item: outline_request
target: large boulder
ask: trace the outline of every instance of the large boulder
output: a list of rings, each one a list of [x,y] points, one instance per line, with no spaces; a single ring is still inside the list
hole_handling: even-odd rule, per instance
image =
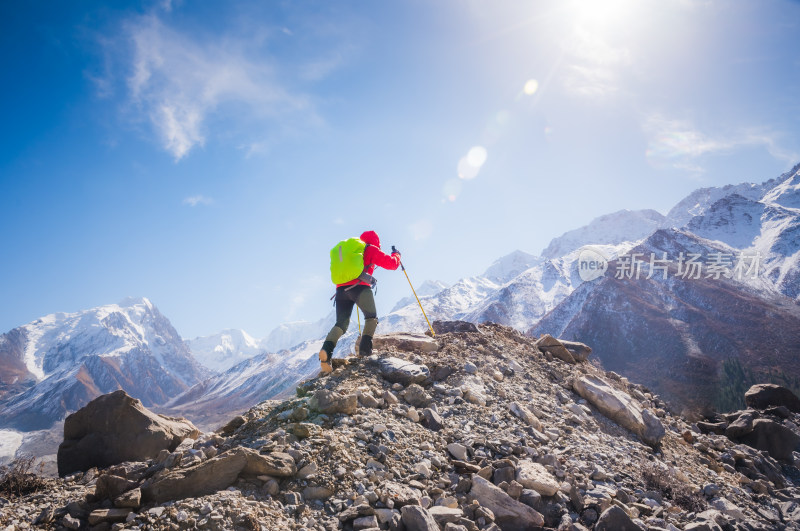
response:
[[[614,388],[608,383],[598,377],[584,376],[573,380],[572,387],[574,391],[593,405],[604,415],[615,422],[636,434],[647,444],[654,446],[658,444],[665,435],[665,428],[654,414],[641,406],[630,395]]]
[[[164,449],[172,451],[186,438],[198,438],[200,431],[187,419],[168,417],[151,412],[138,400],[131,397],[124,391],[119,390],[94,399],[83,408],[67,417],[64,426],[64,441],[60,444],[57,457],[58,471],[61,476],[95,467],[106,467],[126,461],[142,461],[156,457]]]
[[[433,338],[423,334],[399,332],[382,335],[377,335],[373,337],[373,348],[379,350],[391,347],[401,351],[412,352],[434,352],[438,351],[438,342]]]
[[[796,450],[800,445],[800,436],[785,426],[769,419],[757,419],[752,422],[752,431],[738,438],[738,441],[742,442],[758,450],[767,451],[772,458],[780,460],[792,460],[792,452]]]
[[[488,508],[494,513],[497,525],[504,531],[525,531],[542,526],[545,518],[536,510],[514,499],[501,489],[477,474],[472,475],[472,486],[468,497],[479,502],[481,506]]]
[[[752,386],[745,394],[745,402],[747,406],[756,409],[763,410],[773,406],[784,406],[794,412],[800,412],[800,399],[790,389],[774,384],[758,384]]]
[[[548,334],[544,334],[534,342],[537,348],[556,357],[561,360],[571,364],[576,364],[576,359],[572,354],[558,339],[554,338]]]
[[[413,363],[409,361],[394,357],[389,357],[378,360],[378,367],[383,378],[388,381],[394,383],[400,383],[405,386],[415,383],[424,385],[430,381],[430,372],[427,366]]]
[[[592,351],[591,347],[583,343],[570,341],[559,339],[559,341],[572,355],[576,361],[586,361],[591,353]]]

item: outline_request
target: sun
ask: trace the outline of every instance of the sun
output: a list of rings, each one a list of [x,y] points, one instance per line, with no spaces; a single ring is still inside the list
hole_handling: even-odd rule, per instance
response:
[[[614,27],[624,24],[631,23],[636,6],[637,0],[572,0],[569,5],[572,12],[577,22],[582,25],[591,25],[605,28]]]

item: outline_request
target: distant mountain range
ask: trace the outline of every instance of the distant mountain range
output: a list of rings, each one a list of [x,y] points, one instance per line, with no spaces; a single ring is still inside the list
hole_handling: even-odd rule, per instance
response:
[[[141,298],[70,314],[63,313],[51,314],[0,336],[0,427],[9,427],[24,431],[48,428],[99,395],[122,388],[149,406],[161,404],[210,376],[212,371],[198,363],[171,324],[147,299]]]
[[[539,256],[517,251],[495,261],[483,274],[448,285],[434,280],[421,284],[417,293],[430,319],[501,323],[535,335],[546,333],[591,344],[595,356],[608,369],[633,377],[680,405],[731,407],[725,397],[749,380],[771,380],[799,390],[800,375],[800,165],[780,177],[758,184],[744,184],[696,190],[664,216],[652,210],[614,212],[552,240]],[[334,317],[330,315],[313,322],[286,323],[259,340],[240,330],[226,330],[215,335],[183,341],[169,323],[147,299],[135,299],[74,314],[53,314],[0,336],[0,426],[26,430],[47,427],[99,394],[121,387],[150,406],[208,421],[274,395],[289,393],[300,379],[313,375],[318,368],[317,350]],[[428,330],[415,298],[409,296],[380,318],[379,332]],[[599,278],[585,280],[579,270],[589,248],[608,268]],[[337,347],[336,357],[351,352],[357,332],[353,326]],[[704,268],[697,279],[685,272],[691,264]]]

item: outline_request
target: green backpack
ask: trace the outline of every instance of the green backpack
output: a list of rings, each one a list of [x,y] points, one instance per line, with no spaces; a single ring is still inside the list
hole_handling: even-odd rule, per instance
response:
[[[356,237],[353,237],[339,242],[330,251],[331,262],[330,269],[332,282],[337,285],[346,283],[356,279],[364,272],[364,252],[368,244]]]

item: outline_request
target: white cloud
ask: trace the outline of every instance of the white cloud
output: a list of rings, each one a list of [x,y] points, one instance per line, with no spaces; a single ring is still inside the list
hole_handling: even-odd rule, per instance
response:
[[[191,196],[186,198],[182,201],[183,204],[195,207],[199,205],[209,205],[213,204],[213,199],[200,195]]]
[[[646,153],[648,160],[658,165],[665,164],[695,173],[702,173],[703,169],[698,160],[705,155],[728,152],[741,147],[764,147],[774,158],[791,163],[799,158],[797,153],[782,148],[778,140],[778,134],[756,128],[742,129],[723,135],[711,135],[701,131],[688,121],[667,118],[657,112],[644,117],[643,129],[648,138],[648,145]]]
[[[235,117],[243,121],[276,117],[284,114],[300,112],[314,116],[307,96],[291,92],[286,76],[278,72],[281,65],[248,49],[248,42],[245,36],[214,36],[181,32],[164,23],[159,16],[152,14],[131,20],[126,26],[125,36],[131,44],[123,58],[127,74],[127,88],[132,105],[150,122],[162,145],[178,161],[196,147],[203,145],[209,132],[211,118]]]

